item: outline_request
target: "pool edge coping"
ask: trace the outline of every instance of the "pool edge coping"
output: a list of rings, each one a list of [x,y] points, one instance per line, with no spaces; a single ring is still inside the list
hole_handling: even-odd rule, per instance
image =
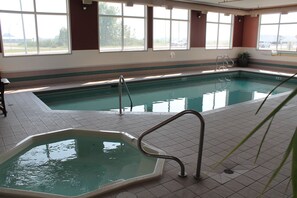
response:
[[[124,187],[141,183],[158,178],[162,176],[165,162],[165,160],[157,158],[154,170],[152,173],[135,177],[130,179],[125,180],[121,179],[102,186],[102,187],[90,192],[79,195],[73,196],[66,196],[62,195],[43,192],[24,190],[0,187],[0,195],[12,197],[49,198],[86,198],[103,195],[116,189],[120,189]],[[91,134],[96,136],[100,133],[104,133],[110,136],[121,136],[121,139],[125,139],[128,143],[140,152],[137,146],[137,141],[138,139],[126,132],[106,130],[95,130],[75,128],[67,128],[63,129],[47,132],[29,136],[18,143],[11,149],[1,154],[0,155],[0,164],[1,164],[17,154],[37,140],[41,138],[46,139],[46,137],[56,135],[54,134],[59,134],[60,138],[70,133],[78,134],[82,132]],[[149,150],[157,153],[162,155],[166,154],[164,151],[158,148],[144,142],[144,147]]]

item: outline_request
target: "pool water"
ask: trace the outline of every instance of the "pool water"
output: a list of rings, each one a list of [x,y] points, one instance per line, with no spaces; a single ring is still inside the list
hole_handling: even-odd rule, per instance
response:
[[[155,167],[156,159],[147,157],[143,155],[134,147],[122,140],[108,137],[89,137],[82,134],[56,139],[50,140],[33,144],[22,152],[0,165],[0,187],[17,189],[22,190],[34,191],[69,196],[77,196],[97,189],[105,185],[121,180],[125,180],[130,178],[148,174],[153,172]]]
[[[202,112],[257,99],[263,98],[278,84],[285,79],[285,77],[239,71],[241,72],[234,72],[211,74],[195,76],[174,78],[158,80],[149,80],[141,82],[135,82],[127,83],[130,91],[133,102],[133,112],[179,112],[186,109],[190,109]],[[35,93],[47,106],[54,110],[84,110],[107,111],[119,111],[118,89],[117,84],[106,86],[98,86],[51,91]],[[273,95],[289,91],[296,87],[297,83],[295,78],[273,92]],[[123,105],[125,111],[130,111],[130,102],[123,88]]]

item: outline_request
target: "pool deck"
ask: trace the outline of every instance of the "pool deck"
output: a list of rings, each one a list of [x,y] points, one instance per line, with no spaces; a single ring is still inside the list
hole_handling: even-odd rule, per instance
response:
[[[278,165],[296,128],[297,118],[297,101],[296,97],[276,116],[264,143],[258,161],[254,163],[255,157],[266,128],[261,129],[242,146],[228,159],[216,168],[211,168],[224,157],[256,124],[285,98],[287,94],[283,94],[269,98],[259,114],[254,115],[262,100],[238,104],[212,111],[202,113],[205,119],[206,125],[202,165],[202,179],[198,182],[193,178],[196,168],[200,125],[196,117],[192,115],[187,115],[161,128],[143,140],[163,150],[169,154],[179,157],[185,164],[188,177],[184,178],[178,177],[179,167],[177,162],[166,160],[163,176],[159,179],[145,182],[112,192],[100,197],[133,197],[146,198],[153,197],[188,198],[192,197],[211,198],[231,197],[236,198],[254,198],[260,196],[263,189],[275,169]],[[68,128],[123,131],[137,137],[144,131],[175,114],[161,113],[127,113],[121,116],[115,113],[106,113],[91,111],[52,111],[45,107],[32,93],[32,89],[12,89],[6,92],[6,104],[8,113],[7,117],[0,115],[0,154],[15,146],[18,142],[31,135]],[[293,197],[291,184],[286,188],[290,180],[291,168],[291,158],[289,158],[280,173],[271,184],[267,191],[262,196],[266,198],[276,198]],[[230,168],[236,172],[232,175],[227,175],[222,172],[226,168]],[[51,85],[50,90],[66,86],[55,86]]]

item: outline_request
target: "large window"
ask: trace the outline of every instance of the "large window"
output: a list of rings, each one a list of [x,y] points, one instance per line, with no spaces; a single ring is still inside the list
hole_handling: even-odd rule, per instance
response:
[[[174,8],[170,10],[163,7],[154,7],[153,14],[153,50],[164,50],[185,49],[189,49],[189,11],[185,9],[176,9]]]
[[[208,12],[207,16],[206,37],[206,49],[231,49],[232,47],[233,17],[233,15],[228,15],[221,13]]]
[[[146,7],[143,5],[138,5],[128,6],[122,3],[99,2],[99,44],[101,52],[120,51],[141,51],[146,50]]]
[[[3,50],[5,56],[26,55],[46,54],[69,53],[70,49],[69,40],[68,4],[67,0],[0,0],[0,13],[1,27]]]
[[[297,12],[286,14],[267,14],[261,15],[258,42],[258,49],[265,50],[291,51],[297,51]]]

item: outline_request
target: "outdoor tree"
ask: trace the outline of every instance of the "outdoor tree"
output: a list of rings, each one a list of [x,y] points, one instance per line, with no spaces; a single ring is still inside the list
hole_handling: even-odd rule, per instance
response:
[[[121,42],[122,29],[121,28],[121,23],[117,22],[119,21],[117,20],[122,18],[114,17],[109,17],[101,16],[100,19],[99,28],[100,34],[100,45],[105,46],[112,46],[119,45]],[[114,7],[108,6],[107,4],[102,2],[99,7],[99,13],[109,13],[109,15],[115,15],[119,11]]]

